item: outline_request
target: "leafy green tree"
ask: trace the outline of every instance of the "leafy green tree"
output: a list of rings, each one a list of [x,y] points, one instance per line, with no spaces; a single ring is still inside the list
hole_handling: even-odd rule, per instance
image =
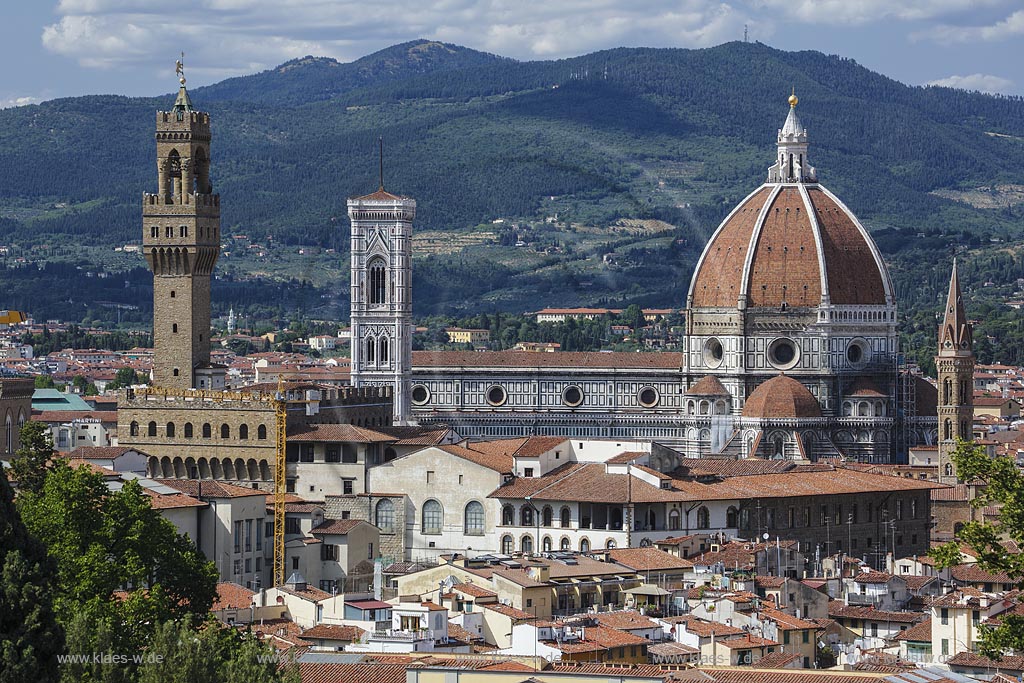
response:
[[[110,619],[114,627],[114,643],[120,652],[139,650],[146,645],[158,622],[208,613],[216,594],[217,572],[186,537],[178,535],[174,526],[149,506],[149,500],[137,482],[128,482],[118,491],[111,491],[100,476],[83,467],[72,469],[65,461],[57,461],[47,476],[41,492],[22,495],[18,501],[27,527],[48,545],[57,562],[59,579],[55,602],[60,619],[69,624],[77,613],[84,613],[93,620]],[[128,593],[114,594],[124,586],[129,586]]]
[[[28,421],[22,427],[19,434],[20,446],[11,462],[11,469],[21,492],[38,492],[42,490],[50,461],[53,457],[53,444],[49,429],[45,423],[33,421]]]
[[[75,375],[72,380],[72,386],[80,393],[84,393],[89,383],[86,378],[81,375]]]
[[[116,662],[109,658],[103,658],[102,655],[126,654],[118,652],[115,633],[117,628],[110,617],[97,617],[81,611],[74,614],[67,626],[66,641],[68,661],[62,668],[62,683],[79,683],[85,681],[93,683],[133,683],[135,676],[135,667],[122,662]],[[100,660],[96,662],[95,655],[101,655]]]
[[[28,532],[13,502],[13,492],[4,474],[0,472],[0,683],[21,683],[25,681],[48,683],[59,680],[57,655],[63,650],[64,634],[55,617],[52,600],[56,579],[56,568],[42,543]]]
[[[42,374],[36,376],[34,382],[36,389],[42,389],[55,388],[55,383],[50,375]]]
[[[299,683],[298,673],[294,665],[279,667],[275,650],[260,642],[255,635],[224,627],[213,621],[197,624],[191,616],[181,620],[165,622],[157,626],[151,645],[139,670],[138,683]]]
[[[987,571],[1007,574],[1019,582],[1024,578],[1024,555],[1010,552],[1004,544],[1007,539],[1024,545],[1024,475],[1011,458],[989,458],[983,447],[968,441],[958,441],[956,449],[951,455],[961,481],[979,481],[984,484],[971,504],[977,508],[997,505],[1000,509],[997,522],[972,521],[963,526],[957,536],[976,553],[979,567]],[[1009,650],[1024,651],[1024,615],[1011,614],[1000,618],[997,626],[983,625],[981,631],[981,651],[988,656],[998,659],[1001,652]],[[943,568],[962,563],[959,543],[954,541],[933,550],[932,554]]]

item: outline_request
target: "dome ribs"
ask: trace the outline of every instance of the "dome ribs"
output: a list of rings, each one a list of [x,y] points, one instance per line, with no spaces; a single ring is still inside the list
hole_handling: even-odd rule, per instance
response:
[[[768,210],[756,245],[750,273],[749,300],[751,306],[764,307],[809,307],[819,305],[822,296],[820,270],[812,225],[798,187],[784,187]]]
[[[692,289],[692,305],[696,307],[735,307],[740,293],[740,276],[743,271],[747,250],[761,210],[771,191],[770,187],[764,186],[748,199],[723,223],[707,247]]]
[[[838,205],[826,192],[819,188],[808,188],[807,192],[815,211],[820,228],[822,245],[828,277],[831,304],[846,305],[886,305],[886,294],[881,272],[868,242],[870,238],[864,234],[844,208]]]

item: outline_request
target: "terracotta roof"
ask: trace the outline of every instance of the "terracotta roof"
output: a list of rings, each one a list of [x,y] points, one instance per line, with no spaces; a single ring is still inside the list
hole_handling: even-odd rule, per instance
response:
[[[683,615],[683,616],[667,618],[663,620],[670,623],[683,626],[686,631],[703,638],[710,638],[713,634],[716,638],[723,636],[740,635],[745,633],[743,629],[729,625],[697,618],[691,615]]]
[[[397,445],[420,445],[427,446],[438,445],[450,433],[450,429],[446,427],[438,428],[432,428],[412,426],[389,426],[385,427],[379,427],[376,431],[395,437]]]
[[[744,649],[754,647],[772,647],[780,645],[778,642],[752,635],[748,633],[742,636],[734,638],[730,638],[717,641],[718,645],[724,646],[731,649]]]
[[[310,531],[314,534],[326,534],[343,535],[348,534],[354,527],[367,522],[357,519],[344,519],[338,520],[326,519]]]
[[[685,394],[689,395],[704,396],[730,396],[729,393],[717,378],[711,375],[707,375],[695,383],[686,390]]]
[[[401,201],[410,199],[387,192],[382,185],[379,189],[372,193],[365,195],[352,198],[355,201],[361,201],[365,200],[372,201]]]
[[[252,604],[253,598],[257,593],[234,582],[219,582],[216,587],[217,591],[217,596],[210,610],[215,611],[226,609],[248,609]]]
[[[616,562],[637,572],[686,569],[694,566],[691,561],[677,557],[671,554],[653,547],[643,547],[641,548],[629,548],[613,549],[608,552],[609,556]]]
[[[435,368],[485,368],[522,369],[563,368],[570,372],[593,368],[628,369],[676,370],[682,367],[682,354],[673,352],[630,353],[626,352],[603,353],[599,352],[575,352],[541,353],[521,351],[413,351],[412,363],[417,372]]]
[[[785,186],[771,199],[775,185],[764,185],[749,196],[721,224],[706,247],[692,282],[689,294],[695,307],[735,307],[742,293],[747,292],[748,305],[779,308],[783,302],[791,306],[818,306],[822,296],[822,282],[827,282],[832,304],[886,305],[883,271],[874,257],[870,237],[858,226],[854,217],[820,187],[807,187],[807,201],[796,186]],[[818,243],[824,258],[818,256]],[[813,211],[816,221],[808,218]]]
[[[510,606],[498,603],[486,603],[478,605],[483,608],[498,613],[516,620],[535,620],[536,618],[533,614]]]
[[[887,572],[875,571],[871,571],[867,572],[862,572],[856,575],[853,579],[855,583],[872,584],[884,584],[889,582],[893,577],[893,575]]]
[[[956,484],[956,485],[938,488],[931,491],[931,501],[956,502],[962,502],[970,500],[970,488],[965,484]]]
[[[406,664],[375,663],[361,663],[353,664],[329,662],[308,662],[299,664],[299,672],[302,683],[406,683]]]
[[[209,503],[183,493],[167,494],[161,494],[145,488],[143,490],[150,498],[150,504],[153,509],[170,509],[190,507],[207,507]],[[104,474],[112,471],[101,468]]]
[[[1014,584],[1020,583],[1020,579],[1015,579],[1004,573],[991,573],[984,570],[974,564],[963,564],[949,568],[950,575],[953,580],[969,583],[991,583]]]
[[[640,645],[646,645],[649,641],[644,638],[616,628],[611,628],[603,625],[586,627],[584,631],[585,637],[587,641],[596,643],[606,648]]]
[[[514,464],[512,456],[504,453],[485,452],[471,448],[454,445],[441,445],[435,447],[445,452],[503,474],[512,472]]]
[[[304,639],[312,639],[333,640],[350,642],[360,640],[365,633],[364,630],[355,626],[349,626],[329,624],[319,624],[302,632],[301,635]]]
[[[487,597],[496,597],[497,593],[481,586],[475,584],[465,583],[460,583],[452,586],[452,589],[467,595],[478,598]]]
[[[281,591],[314,602],[319,602],[333,597],[331,594],[316,588],[311,587],[307,585],[306,589],[300,590],[293,589],[286,586],[277,586],[276,588]]]
[[[513,453],[517,457],[537,457],[553,449],[567,441],[567,437],[545,436],[531,436]]]
[[[466,643],[471,643],[475,641],[482,641],[483,637],[479,635],[472,633],[461,626],[450,621],[447,628],[449,638],[457,640]]]
[[[98,459],[107,460],[114,459],[126,453],[136,451],[143,455],[147,455],[133,447],[121,446],[80,446],[68,453],[67,457],[73,459]]]
[[[765,608],[761,610],[761,618],[766,618],[775,622],[781,630],[815,630],[819,628],[816,623],[797,617],[773,608]]]
[[[833,600],[828,603],[828,616],[835,618],[848,618],[880,622],[916,623],[927,616],[920,612],[897,612],[877,610],[872,607],[845,605],[841,601]]]
[[[314,424],[310,425],[302,425],[290,430],[287,438],[289,442],[340,442],[373,443],[383,442],[390,443],[396,441],[396,437],[369,429],[355,426],[350,424]]]
[[[707,458],[686,458],[681,461],[681,467],[692,476],[709,475],[727,476],[725,477],[784,472],[795,469],[796,463],[791,460],[770,460],[754,457],[734,459],[730,458]]]
[[[1004,655],[1000,660],[994,660],[979,654],[968,651],[963,651],[956,654],[947,660],[947,664],[954,666],[985,668],[1018,671],[1024,671],[1024,656]]]
[[[639,612],[631,610],[623,610],[625,611],[601,612],[592,615],[595,620],[603,626],[621,630],[634,630],[643,629],[660,628],[660,626],[650,618],[640,614]]]
[[[181,479],[155,479],[158,483],[175,489],[195,498],[200,497],[200,493],[203,498],[232,498],[252,496],[259,496],[263,497],[267,495],[264,491],[211,480]]]
[[[803,659],[797,653],[777,651],[766,654],[756,662],[756,668],[788,668],[788,666]]]
[[[745,402],[742,413],[743,417],[762,418],[821,418],[821,407],[817,400],[801,382],[783,374],[780,374],[759,385],[750,395]]]
[[[856,378],[853,384],[846,392],[846,396],[851,397],[872,397],[887,398],[887,395],[880,390],[872,379],[868,377],[861,376]]]
[[[894,639],[899,640],[925,642],[931,642],[932,637],[931,628],[931,618],[929,617],[900,632]]]

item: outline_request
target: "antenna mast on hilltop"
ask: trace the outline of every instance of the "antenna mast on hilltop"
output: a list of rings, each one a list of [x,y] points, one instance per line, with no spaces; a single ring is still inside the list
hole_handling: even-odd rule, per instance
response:
[[[748,43],[748,26],[746,23],[744,26],[744,43]]]

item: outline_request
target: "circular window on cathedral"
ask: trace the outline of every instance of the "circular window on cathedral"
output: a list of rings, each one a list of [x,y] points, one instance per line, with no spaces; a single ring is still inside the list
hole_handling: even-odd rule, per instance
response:
[[[870,351],[866,341],[860,339],[856,339],[849,344],[846,350],[846,359],[851,366],[860,367],[866,363],[870,355]]]
[[[799,353],[798,348],[792,340],[787,338],[780,338],[773,341],[768,348],[768,359],[772,366],[778,369],[783,370],[789,369],[796,366],[799,360]]]
[[[577,407],[582,404],[584,397],[582,389],[578,386],[573,385],[565,388],[562,393],[561,399],[564,405],[571,407]]]
[[[660,399],[659,392],[653,387],[648,386],[641,389],[638,393],[638,400],[641,406],[648,408],[653,408],[659,403]]]
[[[424,405],[430,400],[430,393],[427,387],[421,384],[418,384],[413,386],[411,393],[411,400],[414,405]]]
[[[504,405],[508,398],[506,390],[501,385],[493,385],[486,391],[486,399],[489,404],[496,407]]]
[[[706,366],[712,368],[716,368],[721,365],[724,357],[724,351],[722,343],[716,338],[711,338],[706,341],[704,345],[703,354],[704,361]]]

